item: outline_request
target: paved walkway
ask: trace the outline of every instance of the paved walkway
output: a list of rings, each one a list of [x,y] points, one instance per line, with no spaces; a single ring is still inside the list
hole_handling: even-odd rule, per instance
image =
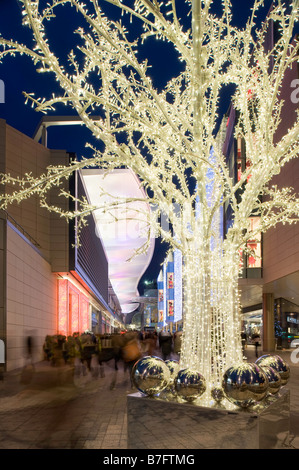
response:
[[[21,370],[4,374],[4,380],[0,382],[0,449],[127,449],[127,426],[126,407],[127,395],[135,391],[131,389],[128,372],[124,372],[122,364],[117,372],[114,371],[114,365],[112,361],[104,366],[105,377],[93,377],[89,374],[75,379],[70,366],[53,367],[47,362],[37,364],[31,382],[27,384],[22,382]],[[291,393],[291,433],[290,448],[299,450],[299,364],[293,364],[290,360],[290,352],[282,351],[278,353],[291,365],[291,377],[287,386]],[[245,352],[249,362],[255,360],[253,348],[248,347]]]

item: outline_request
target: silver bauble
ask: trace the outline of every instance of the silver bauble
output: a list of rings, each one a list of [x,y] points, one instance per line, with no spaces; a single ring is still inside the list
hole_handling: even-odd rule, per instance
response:
[[[156,395],[166,388],[170,380],[170,370],[162,359],[158,357],[152,356],[146,356],[137,361],[134,365],[132,371],[132,379],[134,384],[138,390],[147,395],[152,396]]]
[[[279,390],[282,384],[281,377],[279,373],[273,368],[269,366],[263,366],[262,369],[265,373],[267,376],[269,383],[269,385],[268,392],[273,395],[277,393]]]
[[[180,369],[180,366],[178,361],[174,360],[166,360],[165,363],[169,369],[170,371],[170,376],[173,381],[175,377],[176,377]]]
[[[188,368],[179,371],[177,375],[174,380],[175,389],[177,393],[177,395],[187,401],[193,401],[197,399],[205,392],[206,388],[206,382],[204,377],[200,373]]]
[[[256,364],[261,367],[267,366],[271,367],[277,371],[280,375],[281,379],[281,386],[286,385],[289,379],[290,375],[290,368],[289,366],[280,356],[276,355],[264,355],[262,356],[256,360]]]
[[[231,367],[224,373],[222,385],[224,392],[228,400],[240,407],[247,407],[252,405],[257,402],[262,400],[266,397],[269,384],[267,376],[260,367],[253,363],[241,363]]]
[[[215,402],[220,403],[224,398],[225,397],[224,392],[222,387],[216,386],[218,387],[213,387],[211,391],[211,395]]]

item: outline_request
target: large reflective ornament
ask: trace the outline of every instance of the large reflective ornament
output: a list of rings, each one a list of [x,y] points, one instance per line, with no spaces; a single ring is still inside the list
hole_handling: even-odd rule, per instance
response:
[[[282,383],[280,375],[276,370],[269,366],[263,366],[262,369],[265,373],[268,379],[269,383],[269,385],[268,392],[273,395],[277,393],[281,387]]]
[[[170,380],[170,370],[162,359],[154,356],[147,356],[137,361],[132,370],[132,380],[137,389],[143,393],[147,395],[152,396],[156,395],[166,388]]]
[[[280,356],[276,355],[264,355],[257,359],[256,364],[261,367],[267,366],[271,367],[277,371],[280,375],[281,379],[281,386],[286,385],[289,379],[290,375],[290,368],[289,366]]]
[[[205,392],[206,388],[206,382],[204,377],[198,372],[192,370],[188,368],[179,371],[177,375],[174,380],[175,389],[177,393],[177,395],[187,401],[193,401],[197,399]]]
[[[224,373],[222,386],[227,399],[236,405],[245,408],[252,405],[257,402],[262,400],[266,397],[269,384],[268,378],[263,370],[254,363],[241,363],[231,367]]]

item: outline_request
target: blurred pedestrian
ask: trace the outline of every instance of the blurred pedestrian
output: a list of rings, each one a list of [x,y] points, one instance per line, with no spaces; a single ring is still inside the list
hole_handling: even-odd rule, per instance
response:
[[[260,345],[260,335],[257,333],[255,333],[252,337],[255,347],[255,352],[257,359],[259,355],[258,354],[258,348]]]
[[[162,331],[159,336],[159,343],[161,348],[162,356],[162,357],[164,361],[168,359],[170,356],[172,352],[173,343],[173,339],[171,333],[168,331]]]
[[[32,359],[32,351],[33,345],[33,341],[31,336],[28,336],[27,339],[26,344],[27,342],[27,352],[28,358]]]
[[[124,361],[125,365],[125,370],[129,371],[131,386],[133,389],[132,371],[133,367],[137,360],[141,358],[142,355],[140,343],[137,332],[129,332],[124,335],[124,343],[122,347],[122,357]]]
[[[28,385],[33,379],[35,368],[33,357],[33,353],[34,343],[32,335],[28,335],[25,340],[25,363],[21,373],[20,380],[20,382],[24,385]]]
[[[180,356],[181,348],[181,343],[182,331],[176,331],[174,335],[174,353],[179,356]]]
[[[81,336],[81,356],[82,362],[87,368],[88,372],[91,372],[91,362],[92,358],[96,353],[96,345],[93,339],[93,336],[88,331]]]
[[[150,333],[147,333],[145,338],[144,341],[145,347],[144,351],[150,356],[154,355],[156,348],[156,337],[154,333],[152,332],[148,332]]]
[[[245,331],[242,331],[241,335],[242,347],[243,352],[244,352],[247,344],[247,336]]]
[[[117,379],[118,368],[119,362],[122,358],[122,348],[124,344],[123,334],[122,336],[119,332],[115,332],[111,337],[111,341],[112,351],[114,363],[114,372],[112,375],[110,386],[111,391],[115,388]]]
[[[43,345],[43,349],[46,361],[50,361],[52,355],[51,346],[52,342],[51,337],[50,335],[46,335],[45,340]]]
[[[114,366],[115,370],[118,370],[118,364],[122,357],[122,348],[124,344],[124,336],[119,333],[114,333],[111,337],[111,343],[113,351],[114,361]]]

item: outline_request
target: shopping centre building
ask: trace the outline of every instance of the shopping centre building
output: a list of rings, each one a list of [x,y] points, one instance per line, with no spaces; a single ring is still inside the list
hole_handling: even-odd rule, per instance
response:
[[[74,230],[74,222],[67,223],[65,219],[41,206],[38,196],[34,194],[19,203],[13,203],[0,213],[0,336],[5,345],[6,369],[11,370],[23,366],[25,338],[29,336],[34,338],[37,351],[42,352],[42,346],[46,336],[58,334],[68,335],[89,330],[99,333],[111,332],[123,326],[124,320],[118,298],[109,279],[108,259],[92,214],[88,218],[88,224],[82,228],[79,245],[75,243]],[[0,172],[19,178],[29,173],[34,177],[45,173],[48,165],[67,165],[74,156],[63,150],[52,150],[14,129],[1,119],[0,124]],[[84,181],[80,173],[76,172],[69,180],[65,180],[65,189],[69,189],[74,196],[86,196]],[[65,210],[71,209],[72,200],[59,197],[59,188],[52,188],[48,195],[47,203]],[[1,188],[1,192],[11,193],[16,186],[6,185]]]
[[[278,225],[248,243],[251,254],[243,257],[243,269],[239,282],[241,297],[243,327],[249,339],[255,331],[262,336],[264,350],[272,350],[276,347],[289,348],[294,340],[299,338],[299,225],[295,223],[290,225]],[[223,120],[223,152],[227,159],[232,179],[235,183],[239,180],[243,171],[251,165],[246,156],[246,149],[243,141],[235,132],[238,122],[238,116],[232,104]],[[292,68],[288,69],[285,73],[280,96],[282,103],[281,121],[274,138],[278,143],[298,119],[298,93],[295,89],[299,85],[298,74],[298,63],[294,62]],[[294,195],[299,193],[299,159],[293,157],[271,181],[271,185],[277,186],[279,190],[283,188],[293,188]],[[271,51],[278,33],[274,23],[269,30],[265,47]],[[224,231],[230,226],[232,213],[228,204],[224,210]],[[259,215],[254,213],[250,219],[251,227],[259,227]],[[294,42],[299,40],[295,37]]]

